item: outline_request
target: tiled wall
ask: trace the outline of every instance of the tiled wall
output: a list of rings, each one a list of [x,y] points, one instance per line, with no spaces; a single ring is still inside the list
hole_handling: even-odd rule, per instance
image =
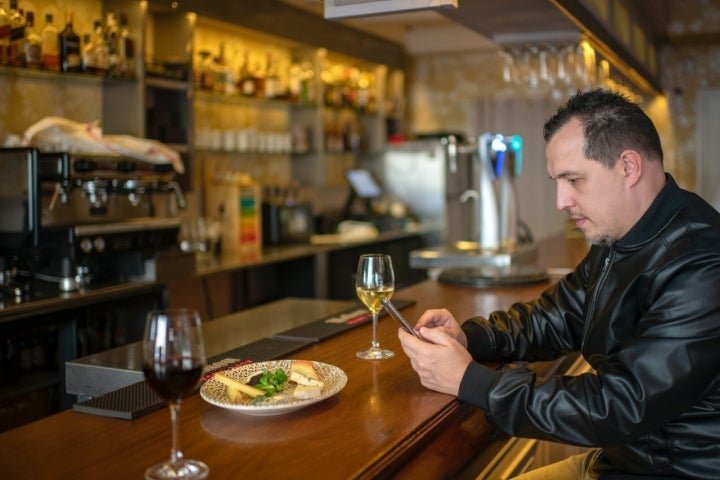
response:
[[[696,102],[697,94],[700,89],[720,89],[720,44],[716,42],[720,31],[720,0],[673,0],[670,14],[671,20],[668,30],[672,36],[693,35],[713,35],[716,40],[714,44],[698,43],[665,48],[661,50],[662,82],[667,96],[675,139],[674,152],[677,159],[676,176],[685,184],[691,186],[695,184],[697,155],[696,144]]]

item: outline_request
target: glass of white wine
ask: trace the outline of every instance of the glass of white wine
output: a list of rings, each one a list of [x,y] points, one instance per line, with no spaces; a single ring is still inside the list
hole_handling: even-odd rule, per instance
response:
[[[378,316],[383,306],[381,302],[383,298],[390,298],[394,291],[394,274],[391,257],[385,254],[366,254],[360,256],[356,279],[356,291],[359,298],[372,314],[372,341],[370,349],[356,353],[358,357],[364,359],[387,359],[395,356],[393,351],[381,348],[377,338],[377,330]]]

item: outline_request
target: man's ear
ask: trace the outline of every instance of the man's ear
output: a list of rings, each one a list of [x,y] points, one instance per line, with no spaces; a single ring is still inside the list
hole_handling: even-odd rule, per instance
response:
[[[635,150],[624,150],[620,157],[624,174],[626,178],[630,183],[630,185],[634,185],[641,177],[643,164],[641,156]]]

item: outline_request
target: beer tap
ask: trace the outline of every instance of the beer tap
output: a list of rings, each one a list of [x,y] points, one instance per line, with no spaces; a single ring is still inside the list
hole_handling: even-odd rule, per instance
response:
[[[478,138],[478,156],[479,160],[478,171],[478,187],[480,198],[478,213],[479,217],[477,226],[479,230],[477,236],[481,250],[491,252],[497,251],[500,246],[500,217],[497,199],[494,186],[495,174],[492,163],[492,144],[494,139],[492,135],[485,133]]]

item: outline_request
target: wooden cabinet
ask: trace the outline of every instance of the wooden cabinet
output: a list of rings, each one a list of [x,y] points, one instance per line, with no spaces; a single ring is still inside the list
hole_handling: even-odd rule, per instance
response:
[[[101,289],[91,292],[71,294],[68,299],[55,298],[33,304],[13,306],[4,304],[0,312],[0,432],[71,407],[73,398],[65,393],[65,361],[141,340],[147,311],[163,307],[165,290],[161,285],[146,284],[135,287],[130,285]]]

